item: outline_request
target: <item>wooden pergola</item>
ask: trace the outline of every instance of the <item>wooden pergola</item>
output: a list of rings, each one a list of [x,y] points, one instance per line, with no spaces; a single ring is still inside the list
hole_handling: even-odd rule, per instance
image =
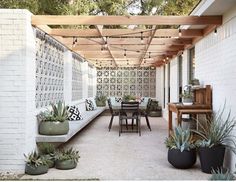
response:
[[[160,66],[166,63],[172,58],[182,53],[184,49],[191,47],[194,43],[214,30],[222,24],[222,16],[62,16],[40,15],[32,15],[32,25],[37,27],[55,38],[70,49],[84,57],[90,62],[96,66],[133,66],[137,67],[142,66]],[[59,28],[51,28],[50,25],[71,25],[69,27],[73,27],[73,25],[85,25],[86,28]],[[110,25],[116,26],[121,25],[128,28],[111,29],[103,28]],[[135,27],[135,25],[143,25],[150,28],[140,29],[130,29],[129,26]],[[160,26],[165,27],[178,26],[178,28],[159,28]],[[188,25],[188,29],[184,28]]]

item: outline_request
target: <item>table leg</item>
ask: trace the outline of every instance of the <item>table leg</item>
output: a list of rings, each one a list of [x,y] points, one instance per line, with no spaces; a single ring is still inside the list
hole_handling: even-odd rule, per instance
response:
[[[178,112],[177,113],[177,125],[180,126],[181,126],[182,122],[182,113]]]
[[[169,125],[169,136],[171,131],[172,131],[172,111],[169,110],[168,115],[169,124],[168,122]]]

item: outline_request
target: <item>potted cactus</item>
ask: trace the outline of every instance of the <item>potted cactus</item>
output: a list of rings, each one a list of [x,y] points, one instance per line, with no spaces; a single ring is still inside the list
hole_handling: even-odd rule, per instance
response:
[[[67,108],[66,110],[65,104],[60,101],[56,104],[51,104],[52,110],[50,111],[48,110],[44,112],[42,112],[37,116],[39,121],[40,121],[39,128],[39,133],[42,135],[63,135],[68,133],[69,129],[69,123],[67,119],[68,117]]]
[[[55,167],[58,169],[66,170],[75,168],[77,165],[78,161],[80,157],[79,155],[79,151],[75,150],[72,148],[68,149],[64,149],[57,151],[56,155],[55,156],[56,161],[55,163]]]
[[[40,143],[38,144],[39,154],[42,156],[47,160],[48,167],[51,168],[55,166],[55,155],[56,149],[54,145],[49,143]]]
[[[175,128],[173,133],[167,138],[165,142],[166,146],[168,149],[168,162],[174,166],[175,168],[184,169],[190,168],[195,164],[196,160],[196,150],[192,136],[189,129],[185,130],[179,126]]]
[[[36,151],[33,151],[33,152],[26,156],[24,153],[24,155],[26,159],[25,169],[25,173],[31,175],[38,175],[43,174],[48,172],[48,168],[47,161],[44,157],[40,156]]]
[[[233,173],[228,170],[230,169],[225,169],[221,168],[216,170],[213,169],[211,173],[212,173],[212,175],[209,180],[214,181],[234,181],[236,179]]]

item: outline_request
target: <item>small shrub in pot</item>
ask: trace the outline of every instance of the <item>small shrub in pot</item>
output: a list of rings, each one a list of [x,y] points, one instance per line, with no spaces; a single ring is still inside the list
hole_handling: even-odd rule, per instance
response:
[[[79,153],[79,151],[75,150],[72,148],[68,149],[64,149],[57,151],[56,155],[55,156],[56,161],[55,163],[55,167],[58,169],[66,170],[68,169],[72,169],[76,167],[79,159],[80,158]]]
[[[185,130],[179,126],[175,128],[173,133],[167,138],[165,142],[166,146],[168,149],[168,160],[170,164],[172,164],[175,168],[184,169],[190,168],[195,164],[196,160],[196,151],[193,139],[191,133],[189,129]]]
[[[56,149],[54,145],[49,143],[40,143],[38,144],[39,154],[42,156],[47,160],[48,167],[50,168],[54,167],[55,163],[55,155]]]
[[[223,164],[225,152],[225,148],[229,148],[231,150],[235,153],[236,153],[236,142],[235,144],[236,137],[232,132],[236,125],[236,119],[232,118],[231,119],[231,115],[230,111],[224,118],[224,111],[225,105],[222,110],[218,112],[213,114],[211,118],[206,120],[207,121],[199,121],[199,129],[198,131],[194,130],[192,131],[199,135],[201,139],[196,142],[197,147],[199,147],[199,152],[201,167],[202,171],[206,173],[211,173],[212,169],[216,170],[223,167]]]
[[[39,133],[43,135],[63,135],[68,133],[69,129],[69,123],[67,119],[68,117],[67,108],[66,110],[65,104],[60,101],[56,104],[51,104],[52,110],[50,111],[48,110],[44,112],[42,112],[37,116],[39,121],[40,121],[39,128]]]
[[[34,152],[33,152],[26,156],[24,153],[24,155],[26,160],[25,169],[25,173],[31,175],[38,175],[43,174],[48,172],[48,168],[47,161],[44,157],[39,155],[35,150]]]

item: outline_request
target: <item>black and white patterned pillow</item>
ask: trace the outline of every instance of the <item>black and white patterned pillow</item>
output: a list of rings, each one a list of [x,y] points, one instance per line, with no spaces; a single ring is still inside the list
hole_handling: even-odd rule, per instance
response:
[[[144,102],[145,98],[143,96],[140,101],[141,103]]]
[[[73,121],[78,120],[82,120],[83,119],[81,114],[79,110],[76,106],[70,106],[67,108],[68,114],[68,120]]]
[[[122,101],[122,98],[118,97],[115,97],[115,101],[119,103],[123,102]]]
[[[86,99],[86,110],[89,111],[95,110],[95,107],[93,101],[89,99]]]

